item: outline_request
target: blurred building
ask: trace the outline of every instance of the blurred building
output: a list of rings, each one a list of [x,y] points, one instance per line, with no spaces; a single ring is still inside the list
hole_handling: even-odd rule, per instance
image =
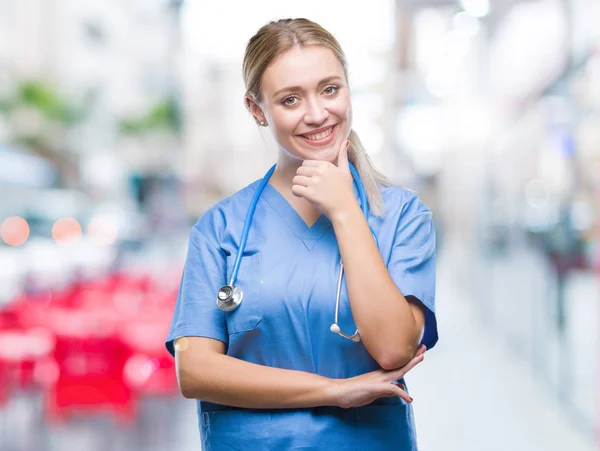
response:
[[[17,102],[25,84],[32,84],[73,106],[77,116],[57,139],[52,131],[60,125],[30,102],[15,104],[4,119],[1,137],[9,141],[14,137],[39,135],[50,150],[43,155],[58,160],[69,156],[80,172],[69,179],[71,183],[122,193],[127,186],[126,177],[129,172],[148,173],[173,170],[179,159],[173,157],[181,152],[175,130],[178,99],[180,46],[179,33],[179,1],[98,1],[82,2],[71,0],[29,0],[20,2],[2,2],[0,18],[0,73],[3,81],[1,97],[6,103]]]
[[[182,176],[187,188],[187,207],[190,217],[198,216],[210,206],[254,180],[262,176],[268,165],[274,161],[276,153],[275,145],[268,131],[257,127],[244,105],[244,88],[240,63],[213,59],[191,53],[185,63],[182,101],[183,111],[186,119],[183,134],[185,152]]]
[[[564,403],[573,421],[591,437],[597,420],[596,407],[600,284],[595,270],[598,266],[600,184],[597,176],[600,166],[600,34],[590,18],[600,16],[600,6],[597,2],[545,0],[526,2],[474,0],[417,2],[397,0],[396,100],[397,104],[396,128],[398,148],[414,165],[414,169],[436,184],[432,208],[440,214],[436,225],[444,229],[444,239],[458,241],[463,252],[456,271],[467,296],[475,300],[481,321],[498,331],[513,351],[527,361],[536,375]]]
[[[127,340],[144,349],[143,331],[152,336],[154,351],[165,353],[162,341],[176,295],[190,225],[211,205],[263,175],[278,154],[270,129],[258,127],[245,107],[242,56],[248,38],[268,21],[282,17],[308,17],[333,32],[348,55],[355,128],[376,166],[393,180],[415,191],[433,211],[438,239],[440,344],[423,370],[431,377],[414,376],[430,399],[422,404],[430,449],[455,449],[444,442],[452,434],[459,449],[483,449],[478,440],[511,435],[494,449],[527,449],[531,435],[549,436],[545,409],[590,443],[596,437],[600,318],[600,29],[598,0],[372,0],[366,4],[311,0],[300,2],[218,2],[210,4],[179,0],[0,0],[0,342],[0,442],[16,449],[188,449],[198,444],[194,403],[180,404],[170,356],[164,362],[168,379],[142,387],[156,369],[156,361],[134,356],[125,373],[141,391],[137,426],[117,433],[88,416],[59,429],[46,422],[41,392],[49,387],[8,386],[6,378],[29,373],[11,363],[38,347],[54,352],[36,334],[45,328],[58,336],[74,326],[89,333],[88,320],[102,332],[121,320]],[[554,402],[540,404],[503,395],[505,379],[512,395],[538,388]],[[451,419],[440,405],[456,403],[455,390],[462,391],[471,415],[454,412]],[[34,334],[14,318],[41,310]],[[69,309],[69,315],[46,315],[50,307]],[[154,390],[169,387],[169,395],[159,401]],[[519,366],[520,378],[508,377],[513,366]],[[115,356],[99,345],[108,362]],[[47,365],[37,372],[51,379]],[[489,346],[499,336],[502,345]]]

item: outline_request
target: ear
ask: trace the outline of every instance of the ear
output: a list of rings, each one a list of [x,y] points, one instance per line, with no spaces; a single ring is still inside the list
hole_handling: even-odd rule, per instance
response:
[[[246,106],[254,118],[257,123],[261,121],[267,122],[262,110],[255,100],[250,95],[246,95],[245,100]]]

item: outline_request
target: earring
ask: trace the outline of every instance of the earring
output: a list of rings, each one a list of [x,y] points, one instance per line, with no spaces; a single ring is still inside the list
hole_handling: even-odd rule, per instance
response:
[[[261,121],[258,122],[259,125],[264,127],[265,125],[266,127],[266,122],[261,120]]]

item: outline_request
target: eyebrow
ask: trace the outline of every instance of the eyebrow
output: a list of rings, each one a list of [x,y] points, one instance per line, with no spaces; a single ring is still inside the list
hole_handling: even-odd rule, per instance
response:
[[[273,94],[273,97],[277,97],[280,94],[287,91],[300,91],[304,88],[297,86],[293,86],[289,87],[286,87],[281,89],[277,91]],[[330,76],[323,79],[319,82],[317,86],[319,86],[332,81],[337,80],[342,80],[341,76],[335,76]]]

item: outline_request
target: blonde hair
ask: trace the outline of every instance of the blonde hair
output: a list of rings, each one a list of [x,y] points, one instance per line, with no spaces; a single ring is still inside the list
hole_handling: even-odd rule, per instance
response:
[[[261,83],[263,74],[269,66],[277,57],[295,46],[319,45],[332,50],[342,66],[346,80],[348,80],[348,72],[347,61],[339,43],[330,33],[319,25],[307,19],[300,18],[296,19],[283,19],[271,22],[261,27],[255,35],[250,39],[246,48],[243,64],[243,73],[246,89],[246,95],[254,99],[257,104],[261,101]],[[349,136],[348,158],[356,168],[364,186],[368,201],[370,210],[375,216],[384,216],[384,205],[379,185],[392,185],[391,181],[373,167],[372,163],[355,131],[351,130]]]

